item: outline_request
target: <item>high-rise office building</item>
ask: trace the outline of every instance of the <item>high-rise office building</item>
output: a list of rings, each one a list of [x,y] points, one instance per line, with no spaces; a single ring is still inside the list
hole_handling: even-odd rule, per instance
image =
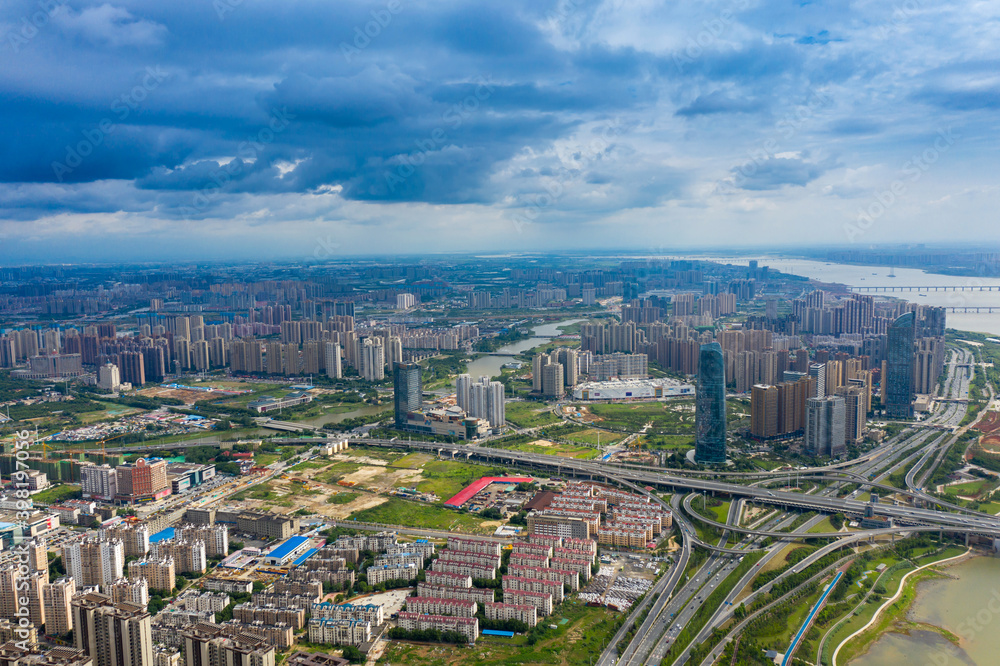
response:
[[[813,363],[809,365],[808,372],[809,376],[815,380],[814,393],[811,397],[823,397],[828,394],[826,393],[827,385],[827,367],[825,363]]]
[[[416,363],[407,363],[397,362],[393,369],[394,397],[394,419],[397,427],[404,427],[407,422],[407,413],[420,409],[422,402],[422,388],[421,367]]]
[[[837,396],[826,396],[821,398],[810,398],[807,402],[807,408],[805,430],[805,449],[808,454],[819,456],[837,456],[846,452],[845,435],[846,411],[844,398]]]
[[[721,346],[717,341],[700,346],[697,390],[696,395],[696,438],[695,461],[702,463],[724,463],[726,459],[726,398],[725,363]]]
[[[914,338],[915,316],[913,312],[908,312],[895,319],[889,328],[887,341],[886,376],[881,379],[885,384],[885,413],[888,418],[913,419],[914,363]]]

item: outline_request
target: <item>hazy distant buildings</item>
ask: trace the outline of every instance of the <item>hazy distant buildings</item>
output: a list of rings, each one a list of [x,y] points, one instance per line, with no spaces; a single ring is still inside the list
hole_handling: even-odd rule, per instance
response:
[[[726,399],[725,364],[721,347],[718,341],[701,345],[699,359],[698,382],[696,392],[696,437],[695,460],[701,463],[724,463],[726,459]]]

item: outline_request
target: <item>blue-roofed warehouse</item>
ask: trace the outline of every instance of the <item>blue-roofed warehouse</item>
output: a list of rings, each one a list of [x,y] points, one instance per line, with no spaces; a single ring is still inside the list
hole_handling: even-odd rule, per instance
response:
[[[308,548],[310,542],[308,538],[303,536],[293,536],[274,548],[264,557],[264,561],[268,564],[279,566],[287,564]]]

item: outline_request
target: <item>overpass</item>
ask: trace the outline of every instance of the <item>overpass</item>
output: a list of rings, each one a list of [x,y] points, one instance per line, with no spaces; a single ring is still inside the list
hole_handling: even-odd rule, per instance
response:
[[[989,292],[994,290],[1000,292],[1000,285],[935,285],[929,286],[907,285],[883,285],[881,286],[855,286],[849,287],[849,290],[855,293],[902,292],[936,292],[961,291],[965,292],[984,291]]]
[[[540,454],[485,448],[470,444],[443,447],[437,443],[367,439],[354,439],[350,444],[397,448],[414,448],[436,453],[440,449],[456,455],[461,451],[470,459],[474,458],[490,464],[513,465],[528,469],[535,468],[565,475],[617,483],[628,481],[639,485],[704,492],[746,498],[752,501],[790,508],[857,515],[864,511],[865,503],[843,498],[831,498],[784,491],[776,491],[714,480],[677,476],[650,470],[639,470],[612,468],[597,463]],[[874,508],[876,515],[909,524],[926,524],[972,530],[978,528],[986,533],[1000,535],[1000,519],[983,514],[961,516],[937,511],[901,506],[878,504]]]

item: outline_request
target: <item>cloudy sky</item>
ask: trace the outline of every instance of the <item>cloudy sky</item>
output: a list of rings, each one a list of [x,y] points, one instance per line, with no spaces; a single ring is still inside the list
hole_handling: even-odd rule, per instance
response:
[[[986,2],[729,0],[698,2],[556,0],[454,1],[172,0],[168,1],[4,0],[0,10],[0,263],[126,259],[285,258],[319,261],[360,253],[625,248],[667,252],[688,247],[822,244],[866,246],[889,242],[998,241],[1000,64],[1000,5]]]

